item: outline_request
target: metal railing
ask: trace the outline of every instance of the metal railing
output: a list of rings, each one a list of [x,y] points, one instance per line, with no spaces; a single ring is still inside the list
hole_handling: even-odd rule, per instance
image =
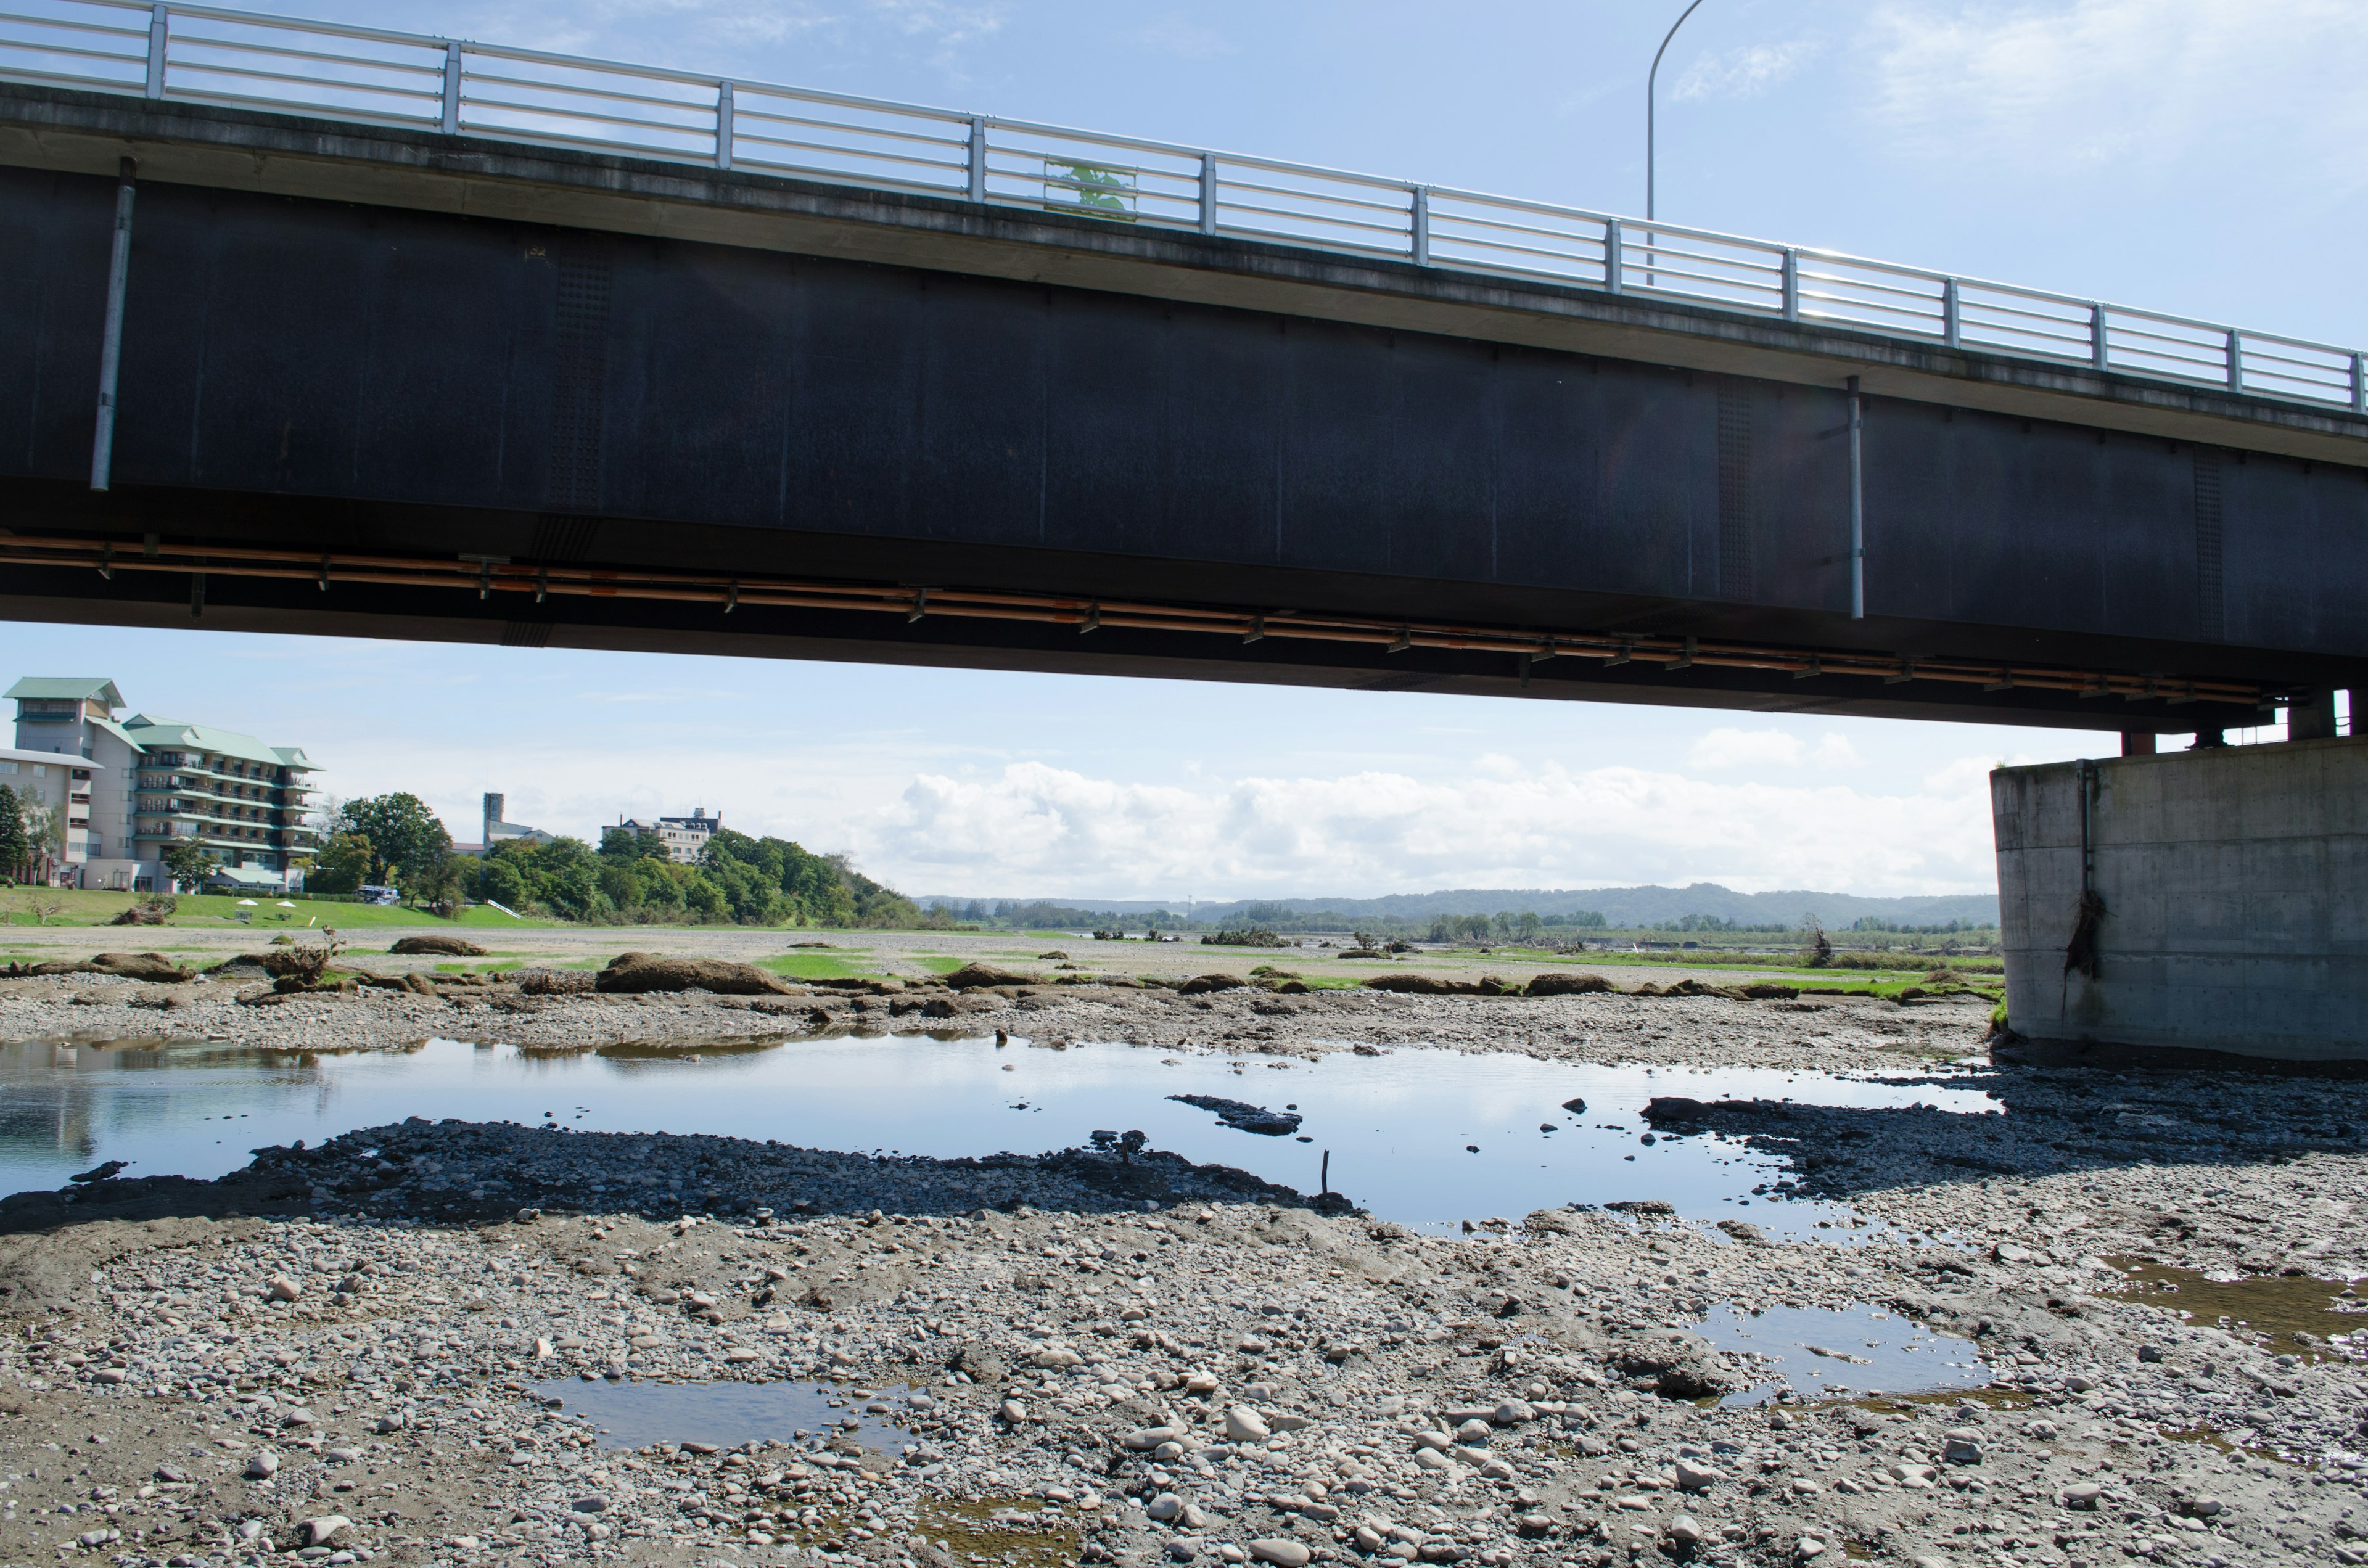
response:
[[[1857,328],[2021,358],[2226,388],[2240,393],[2368,413],[2368,367],[2362,351],[1808,248],[1507,198],[1077,130],[746,81],[197,6],[116,0],[0,0],[0,79],[614,153],[1281,244],[1701,304],[1778,319]]]

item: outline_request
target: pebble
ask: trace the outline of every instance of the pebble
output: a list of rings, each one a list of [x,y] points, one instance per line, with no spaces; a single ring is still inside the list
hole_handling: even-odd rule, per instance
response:
[[[1247,1549],[1251,1556],[1260,1562],[1274,1564],[1279,1568],[1302,1568],[1312,1560],[1312,1551],[1305,1543],[1293,1540],[1279,1538],[1258,1538],[1247,1542]]]
[[[283,1544],[304,1498],[356,1483],[356,1552],[714,1562],[725,1547],[830,1550],[899,1568],[939,1498],[985,1499],[1031,1522],[1046,1499],[1093,1562],[1244,1560],[1265,1529],[1302,1551],[1545,1567],[1677,1535],[1672,1482],[1716,1561],[1834,1554],[1845,1517],[1903,1557],[1952,1540],[1972,1560],[2042,1561],[2049,1502],[2107,1479],[2078,1514],[2084,1562],[2166,1553],[2281,1562],[2280,1529],[2330,1538],[2362,1486],[2342,1464],[2368,1385],[2351,1351],[2331,1342],[2286,1365],[2246,1337],[2096,1292],[2117,1278],[2080,1260],[2146,1254],[2360,1272],[2349,1232],[2318,1207],[2368,1200],[2361,1161],[2326,1151],[2257,1164],[2107,1161],[2066,1174],[1987,1171],[1881,1186],[1884,1153],[1861,1169],[1862,1230],[1827,1233],[1772,1207],[1761,1246],[1679,1216],[1554,1209],[1469,1238],[1432,1236],[1212,1188],[1144,1213],[1039,1161],[965,1167],[691,1136],[570,1134],[460,1123],[382,1128],[314,1155],[337,1208],[142,1227],[59,1226],[5,1244],[57,1256],[74,1298],[0,1343],[0,1385],[30,1390],[112,1444],[75,1447],[89,1477],[12,1483],[25,1508],[86,1503],[94,1483],[129,1491],[172,1461],[227,1480],[241,1461],[216,1445],[302,1410],[272,1487],[233,1485],[193,1528],[265,1516]],[[1693,1406],[1630,1382],[1620,1349],[1691,1324],[1703,1301],[1865,1306],[1925,1322],[1990,1361],[2017,1413],[1922,1403],[1861,1436],[1867,1406]],[[520,1407],[510,1382],[627,1371],[681,1383],[840,1377],[852,1413],[880,1403],[914,1433],[855,1467],[847,1449],[604,1450],[577,1410]],[[1944,1009],[1832,1008],[1806,1015],[1721,1001],[1605,999],[1599,1025],[1633,1016],[1664,1033],[1638,1051],[1729,1065],[1749,1029],[1787,1033],[1771,1059],[1830,1068],[1910,1042],[1975,1038]],[[1283,1021],[1279,1040],[1372,1019],[1386,1041],[1441,1026],[1457,1038],[1561,1053],[1569,998],[1456,1011],[1360,999]],[[2023,1106],[2091,1101],[2108,1149],[2123,1097],[2206,1096],[2172,1081],[1981,1070],[1964,1078],[2010,1097],[1988,1133],[2011,1164]],[[2268,1464],[2151,1435],[2202,1410],[2248,1449],[2317,1461]],[[871,1506],[864,1539],[808,1529],[791,1504],[837,1506],[840,1490]],[[2305,1097],[2248,1082],[2209,1092],[2215,1115],[2264,1116]],[[641,1190],[654,1171],[715,1182],[714,1194]],[[1974,1437],[1981,1467],[1934,1471],[1956,1433]],[[2319,1083],[2313,1124],[2328,1124],[2352,1090]],[[409,1523],[382,1525],[368,1454]],[[275,1304],[256,1281],[339,1282]],[[1065,991],[1021,1023],[1101,1005]],[[2044,1239],[2019,1261],[1998,1247],[2002,1233]],[[1121,1022],[1182,1003],[1130,997]],[[1205,997],[1251,1024],[1253,997]],[[11,1471],[42,1470],[43,1456],[9,1449]],[[1722,1484],[1710,1453],[1758,1483]],[[1807,1150],[1863,1159],[1867,1140]]]
[[[299,1528],[303,1545],[310,1547],[332,1546],[341,1532],[351,1531],[352,1521],[344,1516],[327,1515],[302,1521]]]

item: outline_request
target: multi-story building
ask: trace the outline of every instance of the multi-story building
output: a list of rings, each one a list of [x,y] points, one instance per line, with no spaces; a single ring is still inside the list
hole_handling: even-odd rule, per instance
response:
[[[703,859],[710,836],[722,827],[721,816],[709,816],[702,807],[696,807],[690,816],[661,816],[651,823],[621,818],[619,825],[629,830],[655,833],[660,837],[671,860],[684,864],[698,864]]]
[[[17,702],[15,753],[82,759],[70,781],[82,795],[70,811],[61,879],[84,887],[164,890],[172,884],[162,859],[169,846],[194,840],[216,858],[210,885],[275,891],[302,886],[302,870],[290,862],[316,848],[317,835],[303,821],[312,794],[305,777],[318,770],[300,748],[268,746],[253,736],[204,725],[117,714],[126,705],[111,680],[81,677],[26,677],[4,694]]]
[[[40,882],[78,880],[89,854],[93,781],[99,766],[80,756],[63,760],[54,752],[0,747],[0,786],[6,786],[21,803],[40,808],[46,819],[24,866],[0,865],[0,878],[28,875]]]
[[[500,792],[488,791],[483,794],[481,840],[473,843],[457,841],[451,846],[454,853],[474,857],[485,854],[499,843],[521,840],[530,845],[547,844],[554,841],[556,835],[539,828],[505,821],[506,796]]]

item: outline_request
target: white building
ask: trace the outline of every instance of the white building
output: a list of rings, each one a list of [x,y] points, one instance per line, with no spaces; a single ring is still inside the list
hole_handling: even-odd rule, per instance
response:
[[[721,816],[709,816],[702,807],[696,807],[690,816],[661,816],[651,823],[621,818],[620,826],[631,830],[655,833],[660,837],[671,860],[684,864],[698,864],[703,859],[710,837],[722,827]]]
[[[4,695],[17,702],[16,747],[2,754],[20,767],[65,768],[69,789],[65,852],[58,873],[62,881],[79,887],[162,891],[172,884],[162,856],[176,842],[196,841],[219,862],[210,884],[274,891],[302,887],[302,870],[290,863],[316,847],[316,835],[302,823],[310,794],[305,777],[318,770],[299,747],[269,747],[249,734],[137,714],[118,720],[124,699],[109,679],[85,677],[25,677]]]
[[[21,800],[47,809],[51,823],[63,828],[50,843],[35,842],[30,858],[34,876],[77,886],[89,858],[91,833],[89,823],[95,774],[103,770],[97,763],[80,758],[65,759],[53,751],[34,751],[0,746],[0,786],[6,786]],[[0,875],[12,874],[16,869],[0,865]]]

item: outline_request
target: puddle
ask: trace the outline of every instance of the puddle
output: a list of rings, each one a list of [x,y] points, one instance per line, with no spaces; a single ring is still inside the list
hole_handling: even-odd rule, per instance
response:
[[[1844,1205],[1784,1199],[1789,1175],[1778,1160],[1717,1137],[1655,1138],[1639,1113],[1654,1096],[1790,1098],[1804,1104],[1995,1113],[1997,1103],[1977,1090],[1804,1073],[1560,1064],[1517,1055],[1406,1049],[1370,1057],[1339,1051],[1316,1061],[1171,1054],[1128,1045],[1071,1043],[1065,1050],[912,1035],[554,1052],[437,1040],[405,1051],[307,1055],[200,1042],[104,1046],[0,1043],[0,1192],[63,1186],[68,1174],[122,1158],[132,1175],[218,1176],[246,1164],[250,1150],[418,1117],[558,1123],[584,1131],[704,1132],[839,1150],[950,1158],[1083,1146],[1096,1131],[1144,1131],[1151,1145],[1317,1193],[1328,1152],[1330,1185],[1384,1219],[1444,1234],[1477,1220],[1573,1203],[1665,1200],[1686,1219],[1747,1217],[1770,1233],[1835,1235],[1852,1217]],[[1271,1136],[1232,1127],[1177,1095],[1256,1106],[1301,1119],[1295,1136]]]
[[[2251,1336],[2276,1354],[2297,1354],[2315,1359],[2330,1354],[2355,1360],[2368,1358],[2368,1300],[2345,1295],[2344,1283],[2306,1277],[2248,1277],[2224,1278],[2142,1258],[2123,1256],[2105,1260],[2128,1280],[2124,1287],[2097,1293],[2159,1308],[2193,1325],[2226,1328],[2241,1338]]]
[[[1729,1405],[1763,1403],[1786,1388],[1807,1399],[1861,1399],[1872,1394],[1929,1394],[1985,1388],[1994,1375],[1969,1341],[1936,1333],[1916,1322],[1862,1305],[1840,1309],[1770,1306],[1755,1313],[1724,1302],[1713,1308],[1698,1331],[1723,1351],[1760,1357],[1765,1380],[1720,1402]]]
[[[535,1384],[530,1392],[544,1403],[589,1419],[603,1448],[637,1449],[662,1443],[699,1443],[728,1449],[763,1441],[812,1448],[844,1430],[864,1447],[893,1453],[917,1438],[894,1418],[911,1418],[928,1407],[911,1403],[906,1390],[860,1391],[830,1385],[798,1382],[668,1382],[594,1378],[553,1380]]]

